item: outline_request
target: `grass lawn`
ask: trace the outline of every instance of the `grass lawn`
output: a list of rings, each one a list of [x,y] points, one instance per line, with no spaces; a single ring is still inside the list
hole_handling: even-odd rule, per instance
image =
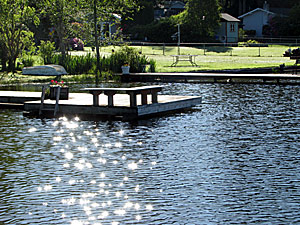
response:
[[[172,55],[178,54],[178,48],[175,46],[168,46],[164,48],[163,46],[132,46],[143,54],[156,61],[156,72],[182,72],[203,71],[216,70],[241,69],[254,68],[277,67],[283,63],[287,66],[294,65],[296,62],[288,57],[283,57],[283,53],[289,48],[294,49],[300,46],[290,46],[274,45],[267,47],[237,47],[215,46],[203,46],[197,47],[180,47],[180,54],[187,55],[198,55],[196,58],[196,62],[198,66],[193,66],[188,62],[179,62],[176,67],[172,67],[173,59]],[[48,82],[55,77],[35,76],[24,76],[19,72],[13,75],[11,74],[0,73],[0,83],[5,84],[14,83],[35,82]],[[64,76],[64,80],[68,82],[91,81],[95,79],[95,75],[87,75]],[[101,47],[101,56],[107,56],[112,54],[112,48],[116,51],[121,47],[108,46],[110,47]],[[85,51],[72,51],[71,54],[76,55],[86,54],[92,50],[86,46]],[[40,65],[41,59],[37,56],[35,56],[35,65]]]
[[[12,85],[18,84],[35,83],[35,84],[39,83],[48,84],[50,85],[51,80],[56,78],[56,76],[38,76],[22,75],[22,71],[18,71],[18,72],[14,74],[10,73],[0,73],[0,85],[9,85],[14,84]],[[88,83],[95,82],[95,75],[91,74],[86,75],[86,74],[82,75],[65,75],[61,78],[67,83],[71,83],[73,82],[80,83],[78,82],[84,83]]]
[[[283,63],[287,66],[296,64],[294,60],[291,60],[287,57],[283,57],[283,53],[289,48],[296,48],[299,46],[293,46],[273,45],[268,47],[237,47],[215,46],[187,47],[180,47],[180,54],[185,55],[197,55],[196,60],[197,67],[193,66],[188,62],[180,61],[176,67],[172,67],[173,59],[172,55],[178,55],[178,48],[168,46],[164,48],[163,46],[131,46],[141,52],[149,58],[156,60],[156,72],[180,72],[216,70],[238,69],[247,68],[253,68],[276,67]],[[119,48],[110,46],[108,47],[101,47],[101,55],[107,55],[111,54],[113,48],[116,52]],[[90,48],[86,48],[86,51],[91,51]],[[72,54],[81,54],[80,52]]]

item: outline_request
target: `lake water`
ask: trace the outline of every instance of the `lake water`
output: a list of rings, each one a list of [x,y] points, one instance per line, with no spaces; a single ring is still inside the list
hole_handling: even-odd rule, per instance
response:
[[[164,94],[203,95],[203,103],[190,111],[132,123],[116,121],[104,122],[82,121],[78,118],[70,120],[40,119],[23,117],[22,112],[7,110],[0,110],[0,224],[42,225],[57,224],[88,225],[149,224],[300,224],[300,86],[276,85],[232,84],[166,84]]]

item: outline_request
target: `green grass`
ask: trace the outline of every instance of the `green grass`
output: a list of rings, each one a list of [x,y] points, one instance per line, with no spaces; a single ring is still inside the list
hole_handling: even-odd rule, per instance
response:
[[[214,46],[205,46],[203,45],[199,47],[180,47],[180,54],[198,55],[196,58],[196,62],[198,66],[193,66],[188,62],[179,62],[176,67],[172,67],[173,59],[172,55],[178,54],[178,48],[175,46],[168,46],[164,48],[161,46],[132,46],[135,48],[147,56],[147,57],[156,61],[156,72],[183,72],[202,71],[217,70],[240,69],[254,68],[277,67],[283,63],[287,66],[296,64],[294,63],[296,62],[288,57],[283,57],[283,53],[289,48],[297,48],[300,46],[290,46],[274,45],[267,47],[236,47]],[[48,82],[55,77],[35,76],[23,76],[20,72],[13,75],[5,73],[0,74],[0,83],[3,84],[33,82]],[[95,76],[93,75],[78,75],[74,76],[64,76],[63,79],[67,82],[86,82],[94,80]],[[109,47],[101,47],[101,55],[106,56],[111,54],[113,48],[116,52],[120,47],[109,46]],[[71,54],[78,55],[86,54],[92,50],[89,48],[85,48],[85,51],[72,51]],[[35,56],[35,65],[40,65],[42,61],[38,56]]]
[[[56,78],[56,76],[38,76],[22,75],[21,71],[13,74],[11,73],[0,73],[0,84],[5,85],[15,84],[34,83],[43,83],[45,84],[50,83],[51,80]],[[95,80],[95,75],[91,74],[86,75],[86,74],[82,75],[63,75],[62,80],[67,84],[75,82],[87,83],[94,82]]]
[[[199,47],[180,47],[180,54],[185,55],[189,54],[192,55],[198,55],[196,58],[197,67],[192,66],[189,62],[180,61],[176,67],[172,67],[173,59],[172,55],[178,54],[178,49],[176,46],[172,47],[168,46],[165,47],[161,46],[132,46],[143,53],[149,58],[156,60],[156,72],[182,72],[216,70],[239,69],[254,68],[277,67],[283,63],[287,66],[294,65],[295,61],[291,60],[287,57],[283,57],[283,53],[289,48],[296,48],[299,46],[292,46],[274,45],[267,47],[237,47],[215,46],[205,46],[203,45]],[[114,47],[110,46],[101,48],[101,54],[106,55],[111,54],[113,48],[116,51],[120,47]],[[91,51],[87,47],[87,51]]]

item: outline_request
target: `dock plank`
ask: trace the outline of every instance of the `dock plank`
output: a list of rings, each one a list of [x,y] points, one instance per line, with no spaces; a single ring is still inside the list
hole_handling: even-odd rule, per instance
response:
[[[59,103],[61,105],[78,105],[89,106],[93,106],[93,99],[92,95],[85,93],[70,93],[69,100],[60,100]],[[173,101],[177,101],[189,99],[190,99],[194,97],[190,96],[168,95],[158,95],[158,103],[167,103]],[[114,102],[114,106],[117,107],[130,107],[130,99],[128,95],[126,94],[116,94],[115,97]],[[99,106],[106,107],[107,107],[108,98],[105,94],[100,94],[99,101]],[[46,99],[45,98],[44,103],[45,104],[55,105],[55,100]],[[137,98],[137,106],[141,106],[142,102],[141,98]],[[26,103],[39,104],[40,104],[40,101],[29,101]],[[149,105],[153,105],[151,103],[150,94],[147,100]]]
[[[15,91],[0,91],[0,102],[3,103],[13,103],[22,104],[27,101],[31,101],[40,100],[41,98],[41,92],[33,92]]]

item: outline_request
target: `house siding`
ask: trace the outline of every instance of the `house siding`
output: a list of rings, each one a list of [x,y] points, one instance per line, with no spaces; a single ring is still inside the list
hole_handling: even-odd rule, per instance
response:
[[[229,43],[238,42],[238,23],[234,22],[227,22],[227,42]]]
[[[243,29],[246,30],[255,30],[256,32],[256,36],[262,36],[263,26],[268,24],[269,19],[273,16],[273,13],[261,9],[257,9],[254,11],[239,17],[243,19],[243,25],[244,25]]]
[[[216,33],[217,34],[216,39],[217,39],[222,42],[226,43],[234,43],[238,42],[238,22],[221,22],[221,25],[219,29]],[[231,29],[231,26],[235,27],[234,28],[234,30]]]
[[[238,41],[238,25],[240,21],[240,20],[237,19],[226,13],[222,13],[221,16],[221,23],[219,28],[216,32],[216,40],[218,40],[224,43],[237,43]]]

